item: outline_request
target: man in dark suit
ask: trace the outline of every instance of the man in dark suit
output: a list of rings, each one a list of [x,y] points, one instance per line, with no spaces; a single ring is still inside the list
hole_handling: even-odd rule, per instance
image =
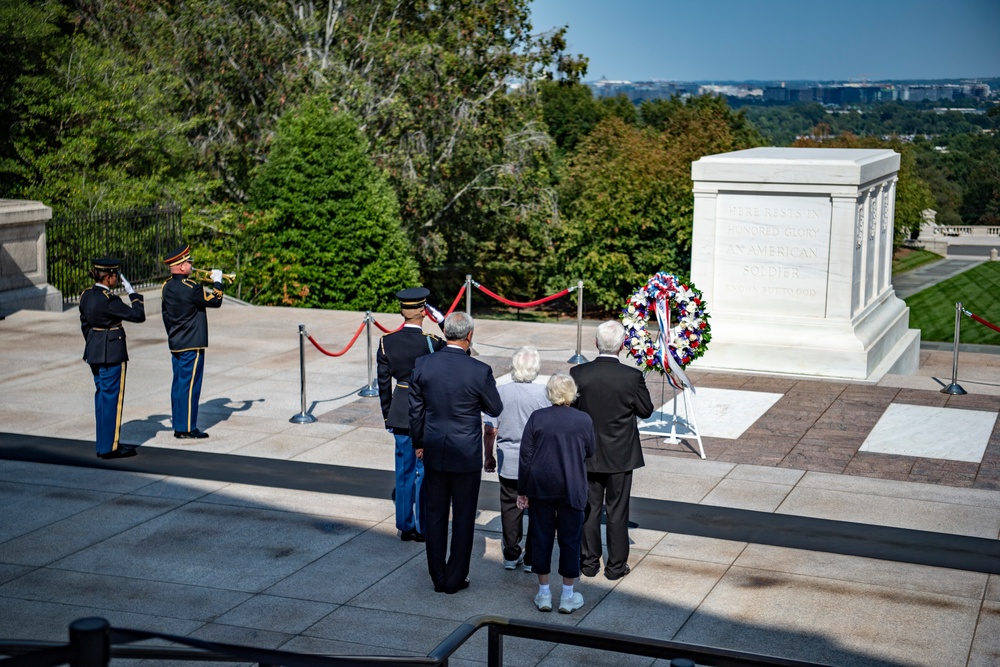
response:
[[[95,383],[96,455],[103,459],[129,457],[137,454],[135,447],[119,444],[126,371],[128,356],[123,321],[140,323],[145,321],[143,298],[120,273],[121,260],[104,258],[93,260],[90,275],[95,281],[95,285],[82,293],[79,303],[81,327],[85,342],[84,361],[90,365]],[[120,284],[124,287],[132,304],[127,306],[120,297],[110,291]]]
[[[473,338],[474,322],[466,313],[458,312],[448,316],[443,324],[447,345],[440,353],[426,355],[417,359],[410,381],[409,406],[410,433],[417,458],[423,460],[424,470],[425,516],[424,523],[428,569],[436,591],[451,594],[468,587],[477,506],[484,459],[483,451],[482,412],[494,417],[499,415],[503,407],[490,366],[470,357],[468,353]],[[448,556],[448,511],[452,512],[452,534]]]
[[[163,260],[171,272],[171,278],[162,286],[162,318],[168,338],[168,343],[172,358],[173,379],[171,389],[171,406],[174,437],[181,439],[202,439],[210,436],[196,427],[205,362],[205,351],[208,345],[208,325],[206,309],[221,307],[223,298],[222,270],[211,270],[212,288],[207,288],[190,279],[192,268],[189,246],[185,244],[176,249]]]
[[[596,576],[599,570],[602,547],[600,527],[603,510],[607,509],[606,532],[608,555],[605,565],[605,576],[612,581],[628,574],[629,539],[628,534],[629,509],[633,470],[644,465],[636,418],[647,418],[652,414],[654,407],[640,369],[621,364],[618,358],[625,336],[624,328],[619,322],[611,320],[602,324],[597,328],[596,343],[599,355],[593,362],[573,367],[569,372],[578,385],[579,396],[576,407],[592,417],[596,439],[596,454],[587,460],[588,496],[581,550],[581,571],[586,576]]]
[[[377,374],[380,403],[386,429],[393,435],[395,442],[395,490],[396,526],[402,540],[425,542],[422,518],[424,470],[422,462],[416,458],[409,430],[408,403],[410,377],[417,358],[441,350],[446,344],[443,339],[423,332],[422,325],[429,290],[422,287],[414,287],[397,292],[404,323],[400,329],[382,337],[376,354]],[[393,390],[393,379],[397,383]]]

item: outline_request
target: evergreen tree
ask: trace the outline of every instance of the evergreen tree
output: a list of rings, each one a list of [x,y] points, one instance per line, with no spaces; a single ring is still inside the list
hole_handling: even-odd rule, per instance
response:
[[[257,229],[261,239],[260,259],[251,270],[261,272],[255,281],[260,291],[252,297],[254,303],[362,310],[389,308],[398,289],[415,284],[419,280],[415,261],[411,258],[401,229],[397,199],[381,171],[376,168],[366,151],[367,145],[354,120],[345,113],[336,111],[327,99],[316,96],[306,98],[298,108],[286,113],[280,121],[269,158],[250,187],[250,205],[269,214]]]

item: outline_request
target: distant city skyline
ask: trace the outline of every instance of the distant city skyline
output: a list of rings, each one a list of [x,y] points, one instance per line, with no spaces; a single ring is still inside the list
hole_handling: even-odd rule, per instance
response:
[[[568,52],[590,57],[587,81],[603,78],[636,81],[658,79],[682,81],[805,80],[838,80],[842,81],[1000,77],[1000,0],[841,0],[831,3],[791,0],[626,0],[533,0],[531,7],[535,33],[567,25]]]

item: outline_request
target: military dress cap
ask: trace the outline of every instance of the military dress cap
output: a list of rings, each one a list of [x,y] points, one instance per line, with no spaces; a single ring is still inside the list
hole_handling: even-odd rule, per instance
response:
[[[93,268],[100,270],[113,271],[120,269],[123,260],[121,260],[110,258],[98,258],[90,260],[92,261]]]
[[[414,287],[402,290],[396,293],[396,297],[400,302],[401,308],[422,308],[426,305],[426,300],[430,293],[429,289],[422,287]]]
[[[187,261],[190,257],[190,246],[187,244],[183,244],[177,248],[163,259],[163,262],[169,266],[175,266]]]

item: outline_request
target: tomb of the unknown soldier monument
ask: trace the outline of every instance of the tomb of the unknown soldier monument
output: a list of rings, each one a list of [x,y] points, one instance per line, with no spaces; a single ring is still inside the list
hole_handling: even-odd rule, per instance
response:
[[[909,307],[895,295],[891,282],[894,203],[900,156],[892,150],[879,149],[757,148],[701,158],[691,165],[694,184],[694,218],[691,279],[705,295],[712,315],[712,348],[695,368],[757,372],[876,381],[887,374],[910,374],[917,370],[920,332],[909,328]]]

